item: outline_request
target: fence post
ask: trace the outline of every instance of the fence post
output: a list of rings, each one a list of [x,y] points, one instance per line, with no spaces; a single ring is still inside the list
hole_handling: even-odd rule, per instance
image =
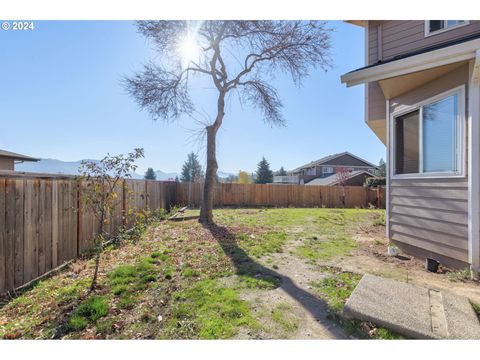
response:
[[[365,208],[369,209],[369,198],[370,190],[368,186],[363,187],[365,188]]]
[[[380,199],[381,190],[379,184],[376,189],[377,201],[377,208],[380,209],[381,207],[381,197]]]
[[[126,181],[127,180],[123,179],[122,186],[122,225],[125,226],[126,224]]]

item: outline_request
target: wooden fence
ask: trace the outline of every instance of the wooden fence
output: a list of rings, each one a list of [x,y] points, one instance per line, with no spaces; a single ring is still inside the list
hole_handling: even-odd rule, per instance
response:
[[[0,177],[0,294],[18,287],[76,257],[85,250],[92,247],[98,223],[92,213],[83,208],[81,200],[81,193],[86,183],[79,184],[74,177],[6,172],[1,172]],[[107,233],[112,234],[123,225],[128,225],[128,212],[150,209],[167,208],[175,202],[175,183],[143,180],[124,180],[118,190],[118,201],[113,215],[109,220]]]
[[[385,208],[384,188],[380,187],[375,189],[358,186],[347,186],[343,189],[339,186],[318,186],[271,184],[239,184],[221,183],[216,186],[214,197],[214,206],[262,206],[285,207],[304,207],[349,208],[366,208],[372,206],[379,208]],[[201,183],[178,183],[176,189],[176,204],[183,205],[199,206],[203,197],[203,188]]]
[[[73,176],[64,176],[0,171],[0,294],[21,286],[72,259],[92,247],[98,224],[93,214],[82,206],[81,195],[86,184],[77,182]],[[292,185],[218,184],[215,191],[214,202],[216,206],[265,206],[288,207],[361,207],[367,207],[371,204],[377,207],[385,207],[383,189],[373,190],[360,187],[345,187],[345,204],[342,199],[342,189],[338,187]],[[199,206],[202,198],[202,185],[197,183],[179,183],[144,180],[124,180],[117,190],[119,201],[108,223],[107,233],[113,235],[122,226],[130,226],[127,213],[150,209],[167,208],[174,204]]]

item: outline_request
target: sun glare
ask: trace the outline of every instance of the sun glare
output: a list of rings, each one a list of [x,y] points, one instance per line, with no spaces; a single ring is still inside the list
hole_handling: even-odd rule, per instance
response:
[[[199,56],[199,45],[195,37],[191,34],[187,34],[184,39],[180,42],[179,47],[179,51],[183,67],[187,67],[189,63],[193,61],[197,61]]]

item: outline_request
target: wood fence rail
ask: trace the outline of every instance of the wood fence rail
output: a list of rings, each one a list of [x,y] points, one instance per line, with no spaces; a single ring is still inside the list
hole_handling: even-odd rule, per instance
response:
[[[78,182],[74,176],[0,171],[0,295],[23,285],[74,258],[86,250],[92,247],[98,224],[93,214],[82,206],[81,195],[86,184]],[[217,184],[214,199],[215,206],[264,206],[287,207],[367,207],[371,204],[382,209],[385,205],[383,189],[373,190],[360,187],[346,187],[344,201],[341,187],[311,186],[297,185]],[[168,208],[173,205],[189,205],[198,207],[202,199],[202,183],[179,183],[129,179],[123,181],[117,191],[119,200],[107,226],[107,233],[113,235],[122,226],[130,226],[127,213],[143,210],[155,210],[161,208]]]

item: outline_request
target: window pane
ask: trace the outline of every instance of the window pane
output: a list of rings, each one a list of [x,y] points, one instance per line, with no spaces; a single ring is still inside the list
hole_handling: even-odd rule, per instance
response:
[[[447,27],[456,26],[454,25],[460,24],[464,22],[464,20],[447,20]]]
[[[432,32],[440,30],[444,28],[444,21],[442,20],[430,20],[429,23],[429,31]]]
[[[456,171],[455,163],[456,153],[456,127],[457,105],[457,95],[454,95],[438,102],[428,105],[423,108],[423,164],[424,172],[435,172]]]
[[[416,111],[400,116],[395,119],[395,142],[396,146],[395,153],[395,166],[396,174],[419,173],[419,112],[417,109]]]

